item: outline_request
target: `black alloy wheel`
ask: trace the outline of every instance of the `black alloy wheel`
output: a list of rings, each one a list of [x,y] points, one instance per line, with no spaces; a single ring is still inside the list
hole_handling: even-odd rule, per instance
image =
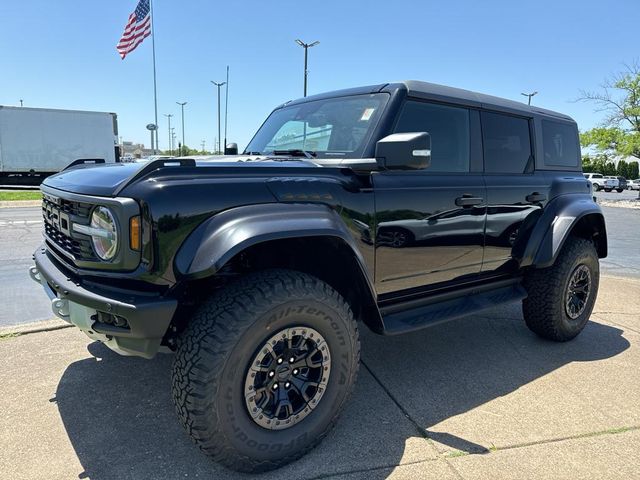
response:
[[[268,339],[255,355],[246,374],[244,388],[244,396],[247,409],[254,422],[264,428],[275,430],[288,428],[307,417],[320,401],[326,389],[331,371],[331,356],[327,342],[320,333],[310,327],[296,326],[279,332]]]
[[[591,272],[585,264],[581,264],[576,267],[571,275],[567,284],[565,296],[565,307],[568,317],[573,320],[577,319],[584,311],[587,305],[591,292]]]

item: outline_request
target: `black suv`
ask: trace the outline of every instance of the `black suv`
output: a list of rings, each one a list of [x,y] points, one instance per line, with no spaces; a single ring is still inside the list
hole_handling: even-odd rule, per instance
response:
[[[607,256],[606,222],[581,171],[577,125],[565,115],[481,94],[417,81],[407,81],[345,90],[287,102],[274,110],[240,156],[162,159],[143,164],[93,165],[80,161],[42,183],[45,243],[36,252],[31,274],[51,297],[54,313],[118,352],[150,358],[160,351],[174,351],[172,391],[179,418],[198,447],[231,469],[262,472],[303,456],[325,436],[344,407],[357,375],[360,350],[358,330],[363,325],[382,336],[406,333],[511,302],[522,302],[525,324],[538,335],[554,341],[569,341],[586,326],[598,292],[599,258]]]

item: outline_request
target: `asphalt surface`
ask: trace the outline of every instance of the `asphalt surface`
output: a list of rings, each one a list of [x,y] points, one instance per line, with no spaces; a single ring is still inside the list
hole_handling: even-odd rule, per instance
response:
[[[41,288],[31,280],[28,274],[28,268],[33,265],[32,254],[42,241],[42,216],[40,207],[0,208],[0,286],[0,306],[0,327],[53,318],[49,300]]]
[[[28,267],[33,264],[30,256],[40,243],[42,238],[42,228],[41,211],[39,207],[19,208],[0,208],[0,277],[3,287],[0,292],[0,327],[38,321],[52,318],[50,303],[43,291],[28,276]],[[620,208],[603,206],[608,231],[609,247],[609,256],[601,262],[602,273],[625,277],[640,278],[640,209]],[[637,198],[638,192],[625,191],[621,194],[616,193],[597,192],[597,198],[605,200],[627,200]]]
[[[454,321],[409,335],[382,337],[361,328],[362,362],[355,390],[337,424],[320,445],[303,458],[279,470],[255,477],[236,474],[211,461],[192,444],[177,420],[170,395],[171,355],[160,355],[151,361],[119,356],[74,328],[0,338],[0,478],[15,480],[82,479],[102,480],[239,479],[417,479],[421,480],[528,479],[640,479],[640,280],[603,276],[594,313],[584,331],[572,342],[556,343],[539,339],[526,328],[519,305],[498,308],[488,313]]]

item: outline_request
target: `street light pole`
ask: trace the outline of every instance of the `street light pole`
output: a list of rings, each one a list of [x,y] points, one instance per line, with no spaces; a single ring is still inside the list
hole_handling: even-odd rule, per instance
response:
[[[185,137],[184,116],[184,106],[188,103],[186,102],[176,102],[177,104],[181,106],[181,110],[182,130],[182,145],[180,149],[180,156],[183,156],[183,152],[185,144]]]
[[[539,93],[537,92],[539,91],[535,91],[531,93],[521,93],[521,95],[528,97],[528,103],[529,107],[531,105],[531,101],[532,97]]]
[[[221,101],[220,92],[220,88],[226,84],[226,82],[216,83],[218,82],[211,81],[211,83],[217,87],[218,112],[218,153],[220,153],[220,149],[221,127],[221,108],[220,99]],[[214,144],[214,150],[215,148],[215,142]]]
[[[307,88],[308,66],[308,49],[319,44],[319,41],[315,41],[309,44],[305,43],[299,39],[296,39],[295,42],[299,45],[304,48],[304,97],[308,96],[307,95]]]
[[[166,116],[168,120],[168,127],[169,141],[169,145],[170,155],[173,156],[173,151],[171,139],[171,116],[172,118],[173,114],[164,114],[165,118]]]

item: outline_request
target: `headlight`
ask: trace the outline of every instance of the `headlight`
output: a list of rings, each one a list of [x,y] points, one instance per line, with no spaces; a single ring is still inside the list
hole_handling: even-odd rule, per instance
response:
[[[93,247],[97,255],[103,260],[107,261],[113,259],[117,252],[118,244],[117,224],[113,215],[109,209],[103,206],[95,208],[91,217],[90,231]]]

